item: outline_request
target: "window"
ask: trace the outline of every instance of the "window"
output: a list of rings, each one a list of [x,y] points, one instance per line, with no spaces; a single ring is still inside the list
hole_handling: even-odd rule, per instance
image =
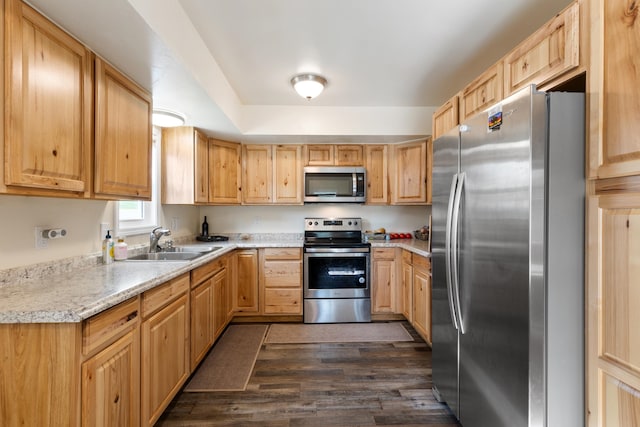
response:
[[[152,169],[151,173],[152,181],[152,201],[139,201],[131,200],[119,201],[115,203],[114,214],[114,221],[116,225],[116,229],[115,236],[123,236],[148,233],[152,231],[158,224],[159,210],[158,171],[158,163],[159,153],[156,128],[154,128],[152,147]]]

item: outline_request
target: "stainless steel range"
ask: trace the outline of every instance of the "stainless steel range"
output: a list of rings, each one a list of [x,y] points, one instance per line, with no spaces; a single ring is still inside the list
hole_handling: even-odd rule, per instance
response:
[[[304,323],[328,323],[371,322],[370,282],[370,244],[362,242],[361,218],[305,218],[304,258]]]

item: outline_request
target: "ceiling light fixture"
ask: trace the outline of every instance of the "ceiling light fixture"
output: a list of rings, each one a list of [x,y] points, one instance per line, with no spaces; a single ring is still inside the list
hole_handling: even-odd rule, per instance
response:
[[[327,83],[326,79],[318,75],[306,73],[308,74],[301,74],[297,75],[291,79],[291,83],[298,94],[308,100],[317,97],[322,91]]]
[[[175,127],[184,125],[185,122],[185,118],[182,114],[168,110],[162,109],[154,109],[152,113],[152,122],[154,126],[163,127]]]

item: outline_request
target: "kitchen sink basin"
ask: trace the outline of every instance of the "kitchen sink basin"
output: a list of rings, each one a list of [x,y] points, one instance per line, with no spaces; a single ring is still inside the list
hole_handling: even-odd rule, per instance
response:
[[[176,246],[169,248],[163,249],[162,253],[184,253],[188,252],[195,253],[193,252],[203,253],[201,252],[208,253],[217,250],[221,249],[223,247],[219,246],[197,245],[179,245],[181,246]]]
[[[206,254],[208,252],[189,252],[186,251],[182,252],[168,252],[146,253],[127,258],[127,261],[187,261],[195,259]]]

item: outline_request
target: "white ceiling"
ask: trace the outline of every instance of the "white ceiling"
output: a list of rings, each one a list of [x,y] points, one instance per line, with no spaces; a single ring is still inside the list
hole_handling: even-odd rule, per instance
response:
[[[237,140],[356,141],[360,139],[387,141],[411,139],[431,132],[431,112],[438,106],[567,5],[571,0],[452,0],[448,1],[416,0],[58,0],[28,0],[34,6],[153,93],[154,105],[182,112],[187,116],[187,124],[199,127],[212,136]],[[329,82],[324,93],[310,102],[301,98],[291,89],[290,78],[303,71],[322,74]]]

